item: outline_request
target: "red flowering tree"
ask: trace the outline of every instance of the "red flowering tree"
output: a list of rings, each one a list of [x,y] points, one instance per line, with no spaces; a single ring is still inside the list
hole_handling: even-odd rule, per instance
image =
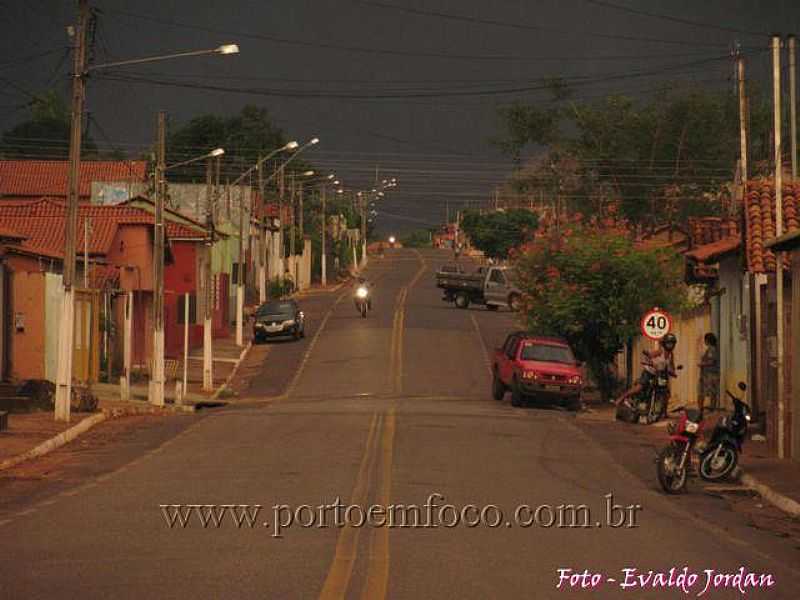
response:
[[[641,317],[647,309],[657,306],[676,310],[683,304],[685,289],[682,279],[682,261],[674,251],[637,249],[631,240],[614,232],[605,232],[576,227],[559,238],[549,237],[539,238],[528,244],[515,260],[518,282],[525,295],[525,308],[522,314],[530,331],[545,335],[557,335],[567,339],[580,359],[584,360],[590,368],[604,399],[608,399],[613,391],[614,380],[609,368],[626,341],[637,334]]]

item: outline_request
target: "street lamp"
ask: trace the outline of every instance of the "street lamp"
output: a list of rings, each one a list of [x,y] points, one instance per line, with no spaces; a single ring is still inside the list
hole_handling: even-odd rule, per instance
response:
[[[154,320],[152,371],[149,392],[149,401],[156,406],[164,406],[164,389],[165,385],[164,366],[164,266],[165,242],[164,205],[166,193],[166,171],[202,160],[222,156],[226,151],[222,148],[216,148],[203,155],[167,166],[165,164],[165,124],[166,116],[163,111],[158,114],[158,158],[155,171],[154,235],[153,304],[153,322]],[[187,383],[187,360],[185,355],[184,360],[183,389],[185,394]],[[130,365],[125,365],[126,390],[130,390]],[[188,352],[187,340],[185,331],[184,342],[184,352]],[[188,328],[188,321],[183,325]]]
[[[74,334],[74,311],[75,297],[74,283],[76,271],[75,249],[77,236],[78,188],[81,154],[82,123],[85,94],[85,84],[90,72],[117,66],[146,63],[187,56],[194,56],[202,54],[232,54],[238,51],[238,46],[231,44],[220,46],[210,51],[195,51],[87,66],[87,34],[90,14],[88,0],[78,0],[78,25],[70,30],[75,41],[72,79],[73,83],[67,200],[65,219],[65,244],[63,278],[64,293],[59,324],[59,335],[54,416],[55,420],[69,422],[72,378],[72,365]]]

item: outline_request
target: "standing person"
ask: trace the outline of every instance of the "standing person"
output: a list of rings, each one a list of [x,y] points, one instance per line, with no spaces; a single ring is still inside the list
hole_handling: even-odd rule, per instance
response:
[[[709,401],[710,410],[715,411],[719,409],[719,391],[720,379],[719,356],[717,339],[714,334],[709,332],[705,334],[704,339],[706,349],[702,356],[700,363],[700,398],[701,406],[704,406],[706,401]]]

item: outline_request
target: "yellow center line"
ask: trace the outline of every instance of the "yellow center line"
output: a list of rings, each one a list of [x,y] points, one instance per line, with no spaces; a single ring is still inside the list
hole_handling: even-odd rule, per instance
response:
[[[338,539],[334,557],[319,597],[322,600],[341,600],[345,598],[356,558],[360,528],[345,525],[341,530]],[[365,506],[367,500],[374,456],[376,452],[378,436],[376,434],[384,416],[374,413],[372,418],[364,452],[350,501],[351,505]]]
[[[386,522],[383,527],[377,527],[373,529],[370,540],[368,568],[364,585],[361,596],[362,600],[381,600],[385,598],[388,585],[389,571],[389,529]],[[381,482],[377,501],[379,506],[389,507],[391,494],[394,439],[396,425],[395,408],[391,407],[384,422],[381,452]]]

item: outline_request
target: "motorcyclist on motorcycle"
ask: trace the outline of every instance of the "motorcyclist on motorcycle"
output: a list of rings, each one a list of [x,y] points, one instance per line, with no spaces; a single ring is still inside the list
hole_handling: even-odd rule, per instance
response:
[[[618,406],[630,398],[635,396],[652,385],[655,377],[654,373],[665,369],[670,377],[675,377],[677,373],[676,367],[674,361],[674,350],[677,343],[677,337],[671,333],[667,333],[659,342],[659,347],[653,351],[644,350],[643,354],[651,361],[653,373],[648,369],[644,369],[638,381],[628,390],[615,401]]]
[[[367,290],[367,294],[366,299],[369,310],[372,310],[372,295],[373,286],[366,278],[362,276],[358,276],[356,279],[353,292],[354,301],[358,304],[358,291],[360,288],[364,288]]]

